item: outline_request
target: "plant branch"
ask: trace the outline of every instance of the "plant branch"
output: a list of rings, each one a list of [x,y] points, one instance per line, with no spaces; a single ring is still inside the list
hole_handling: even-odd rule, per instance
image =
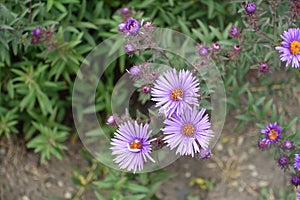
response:
[[[73,198],[72,200],[79,200],[85,190],[86,187],[84,186],[87,185],[90,181],[91,183],[92,177],[93,179],[94,172],[98,165],[97,163],[93,163],[93,164],[87,176],[84,181],[86,183],[82,186],[81,186],[76,194]]]

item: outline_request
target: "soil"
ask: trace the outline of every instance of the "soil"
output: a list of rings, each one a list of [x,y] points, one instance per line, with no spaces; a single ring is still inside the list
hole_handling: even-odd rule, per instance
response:
[[[261,189],[268,187],[269,191],[268,200],[277,199],[279,188],[286,188],[289,183],[289,175],[277,166],[275,161],[268,151],[262,151],[257,148],[256,144],[258,131],[254,126],[249,125],[243,129],[243,132],[237,133],[233,132],[232,129],[236,122],[232,117],[228,117],[219,141],[213,150],[213,156],[211,159],[199,160],[188,157],[182,157],[165,169],[177,173],[177,176],[165,182],[160,188],[156,195],[161,199],[166,200],[185,200],[191,195],[200,197],[201,200],[241,200],[253,200],[258,199]],[[80,169],[82,169],[88,165],[79,154],[80,145],[69,145],[69,150],[62,161],[54,158],[42,165],[39,164],[39,159],[37,155],[25,149],[25,144],[18,144],[16,138],[8,141],[3,137],[0,144],[0,200],[41,200],[47,197],[57,197],[69,199],[76,189],[71,181],[72,173],[70,166],[74,166]],[[201,189],[198,184],[190,185],[191,181],[196,180],[208,180],[213,183],[212,187],[208,189]],[[97,198],[90,194],[84,194],[84,199],[93,200]]]
[[[71,179],[72,175],[71,166],[79,168],[83,168],[87,166],[88,163],[84,162],[79,154],[80,145],[68,145],[70,150],[66,154],[62,160],[59,160],[53,157],[51,160],[47,161],[41,165],[39,161],[38,155],[30,151],[26,150],[24,143],[19,143],[20,139],[14,137],[9,140],[2,138],[0,145],[0,200],[41,200],[46,198],[44,197],[57,197],[70,199],[76,188],[72,183]]]

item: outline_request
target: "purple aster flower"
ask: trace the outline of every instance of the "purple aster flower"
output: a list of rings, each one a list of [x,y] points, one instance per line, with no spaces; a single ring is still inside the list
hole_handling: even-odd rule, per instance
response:
[[[278,164],[282,169],[286,169],[288,167],[289,161],[287,157],[285,156],[280,156],[278,160]]]
[[[119,32],[123,32],[125,27],[125,25],[126,24],[122,23],[118,25],[118,30]]]
[[[239,31],[238,27],[233,27],[231,28],[229,33],[231,37],[237,37],[239,35]]]
[[[266,139],[265,138],[258,141],[258,148],[262,150],[264,150],[268,145],[266,143]]]
[[[269,124],[266,128],[266,129],[261,130],[261,134],[262,133],[266,136],[265,140],[266,144],[271,144],[276,142],[282,137],[281,132],[282,132],[282,128],[276,124],[278,123],[276,122],[272,124]]]
[[[145,94],[149,94],[151,90],[150,86],[148,85],[144,85],[143,87],[142,85],[141,91]]]
[[[235,52],[240,52],[242,47],[240,46],[242,45],[235,45],[234,44],[233,49]]]
[[[132,14],[132,12],[130,8],[126,7],[125,7],[121,9],[120,16],[125,20],[131,16]]]
[[[211,156],[211,149],[210,148],[206,148],[206,149],[201,148],[199,154],[198,153],[199,157],[199,158],[204,159],[210,158]]]
[[[246,4],[244,8],[246,9],[244,10],[248,13],[246,14],[251,14],[255,13],[255,12],[257,8],[257,6],[255,2],[250,2]]]
[[[194,77],[193,77],[191,72],[183,70],[180,70],[179,73],[174,69],[164,73],[164,74],[158,77],[154,84],[152,91],[151,90],[152,96],[152,100],[156,102],[156,107],[161,107],[158,112],[164,113],[168,118],[174,113],[179,115],[184,112],[188,109],[190,109],[192,105],[198,106],[198,97],[201,96],[197,93],[200,89],[198,80]]]
[[[130,55],[134,54],[135,52],[135,47],[130,43],[129,43],[125,45],[124,48],[126,53]]]
[[[295,168],[300,171],[300,154],[295,154],[294,163],[294,168]]]
[[[281,42],[281,46],[274,48],[277,50],[281,53],[280,58],[280,60],[284,62],[286,61],[286,66],[288,66],[292,61],[292,67],[298,68],[299,66],[300,68],[300,28],[289,28],[287,32],[286,30],[281,36],[281,38],[284,40]]]
[[[263,73],[267,73],[269,70],[269,66],[265,63],[263,63],[259,65],[259,71]]]
[[[212,46],[215,51],[219,51],[220,47],[220,44],[218,43],[213,43]]]
[[[140,75],[141,69],[141,67],[139,66],[132,66],[129,70],[128,72],[130,75],[135,77]]]
[[[42,35],[42,29],[37,27],[37,28],[34,29],[32,33],[34,35],[32,36],[39,37]]]
[[[140,29],[141,25],[136,19],[130,18],[131,19],[127,19],[125,23],[124,32],[125,32],[129,35],[133,35],[138,33]]]
[[[31,40],[31,44],[35,44],[39,43],[39,39],[37,37],[33,36],[32,36]]]
[[[300,180],[299,176],[295,175],[294,174],[291,178],[291,183],[295,186],[299,186],[300,184]]]
[[[285,150],[289,150],[293,148],[294,146],[294,144],[289,140],[284,140],[283,143],[283,147]]]
[[[209,48],[204,45],[200,45],[198,48],[198,54],[201,56],[207,56],[209,53]]]
[[[208,146],[209,140],[213,137],[213,133],[210,129],[211,123],[210,125],[208,114],[204,115],[206,110],[202,108],[199,112],[196,106],[191,109],[187,109],[179,116],[175,114],[169,119],[166,119],[163,123],[167,125],[162,130],[165,136],[163,140],[166,142],[168,147],[172,150],[177,147],[176,154],[178,153],[181,155],[190,155],[193,157],[195,153],[199,153],[202,148],[206,149]]]
[[[122,15],[126,15],[131,14],[131,9],[127,7],[125,7],[121,9],[121,13]]]
[[[143,125],[143,124],[138,125],[137,121],[135,121],[134,124],[130,122],[125,122],[124,124],[120,125],[114,137],[111,141],[111,146],[112,154],[118,156],[113,160],[119,165],[120,169],[125,169],[126,167],[128,171],[134,170],[133,171],[134,174],[137,170],[142,170],[145,162],[147,161],[147,158],[153,162],[155,162],[150,155],[151,151],[151,147],[149,137],[152,131],[148,129],[150,128],[148,124]]]
[[[144,24],[144,28],[147,28],[145,29],[153,27],[153,23],[150,21],[149,21]]]
[[[115,126],[116,124],[116,123],[115,119],[113,115],[112,115],[108,117],[106,124],[110,126]]]
[[[297,191],[296,196],[297,199],[300,200],[300,188],[297,188],[296,191]]]

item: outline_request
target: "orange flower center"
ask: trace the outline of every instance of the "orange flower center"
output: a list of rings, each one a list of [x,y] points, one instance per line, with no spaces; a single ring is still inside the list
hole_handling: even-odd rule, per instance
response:
[[[142,147],[142,143],[140,141],[136,140],[135,140],[131,142],[130,145],[130,149],[141,149]]]
[[[273,129],[272,128],[268,134],[268,136],[271,140],[275,140],[278,136],[279,135],[277,131]]]
[[[292,41],[290,45],[290,50],[293,55],[296,55],[300,54],[300,42],[298,41]]]
[[[172,91],[170,95],[170,97],[174,100],[178,101],[179,100],[183,97],[183,91],[181,89],[177,88],[173,90]]]
[[[193,125],[191,124],[187,124],[183,126],[182,131],[183,134],[189,136],[193,135],[195,133],[195,129]]]

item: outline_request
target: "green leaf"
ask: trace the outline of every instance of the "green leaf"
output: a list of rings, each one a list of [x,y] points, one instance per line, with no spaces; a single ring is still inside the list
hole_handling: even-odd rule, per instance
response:
[[[147,196],[144,194],[140,194],[138,195],[127,196],[122,199],[123,200],[142,200]]]
[[[66,13],[67,11],[67,10],[63,4],[58,1],[54,1],[54,6],[63,13]]]
[[[76,27],[81,28],[85,28],[98,30],[99,28],[95,25],[90,22],[79,22],[81,21],[77,22],[73,25]]]
[[[95,192],[95,197],[96,195],[97,200],[108,200],[105,198],[97,192]]]
[[[240,120],[244,121],[248,122],[246,121],[250,121],[254,118],[249,114],[243,114],[235,116],[235,118]]]
[[[285,127],[285,131],[286,131],[290,130],[292,126],[293,126],[297,123],[298,119],[298,117],[293,118],[295,119],[291,119],[293,120],[289,122]]]
[[[47,12],[49,12],[53,6],[54,2],[54,0],[47,0],[46,8]]]
[[[148,193],[150,192],[150,188],[149,190],[148,188],[141,185],[136,184],[132,183],[127,183],[126,187],[130,192],[135,193]]]

